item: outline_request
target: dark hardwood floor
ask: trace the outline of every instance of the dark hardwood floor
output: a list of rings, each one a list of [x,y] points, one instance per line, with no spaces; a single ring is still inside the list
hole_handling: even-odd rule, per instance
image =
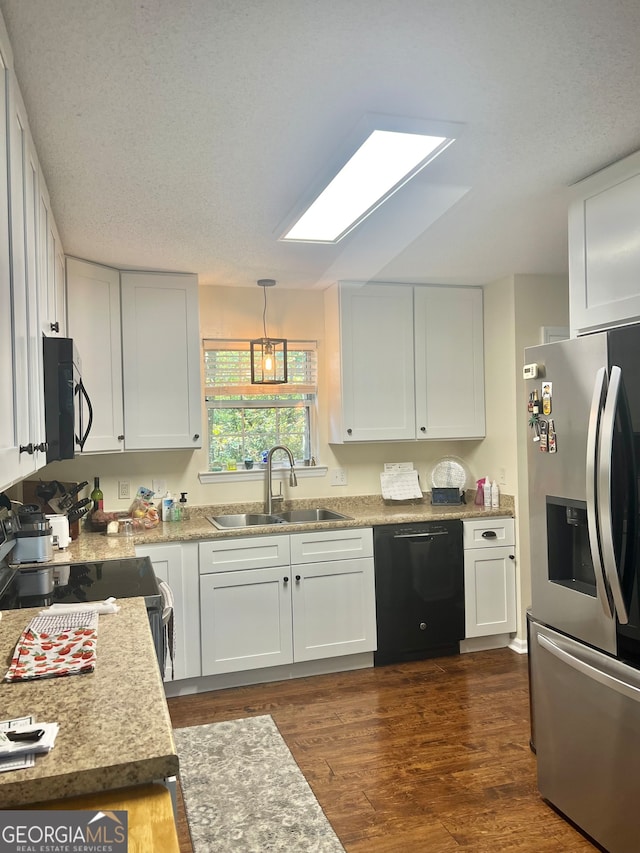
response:
[[[529,748],[529,713],[526,657],[503,649],[221,691],[167,700],[175,728],[270,713],[348,853],[448,853],[452,851],[535,853],[573,853],[597,849],[541,800],[536,788],[535,759]],[[181,852],[192,851],[183,812],[179,822]]]

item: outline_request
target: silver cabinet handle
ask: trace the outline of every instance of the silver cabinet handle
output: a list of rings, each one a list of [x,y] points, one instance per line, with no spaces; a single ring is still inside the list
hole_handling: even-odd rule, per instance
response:
[[[421,533],[414,533],[394,534],[393,537],[394,539],[415,538],[431,538],[435,536],[448,535],[448,531],[436,531],[428,533],[427,532]]]
[[[601,427],[598,473],[598,508],[604,570],[610,586],[619,622],[627,625],[629,618],[621,587],[615,555],[611,514],[611,481],[613,440],[614,426],[623,371],[617,366],[612,366],[609,385]]]
[[[613,618],[613,612],[610,599],[610,595],[605,579],[598,535],[598,526],[596,510],[596,459],[600,429],[601,412],[604,407],[604,401],[606,396],[607,378],[606,368],[601,366],[596,375],[590,412],[587,438],[586,461],[586,484],[587,524],[589,540],[595,576],[597,595],[605,614],[609,618]]]
[[[558,659],[580,673],[621,694],[636,701],[640,702],[640,687],[618,678],[582,660],[559,646],[543,635],[537,634],[537,641],[540,646],[548,651]]]

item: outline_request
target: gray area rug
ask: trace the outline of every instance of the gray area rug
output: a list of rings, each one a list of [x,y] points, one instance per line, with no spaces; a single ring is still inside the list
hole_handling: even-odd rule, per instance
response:
[[[173,730],[180,763],[180,779],[195,853],[261,853],[278,850],[287,853],[346,853],[271,717],[266,715],[250,718]]]

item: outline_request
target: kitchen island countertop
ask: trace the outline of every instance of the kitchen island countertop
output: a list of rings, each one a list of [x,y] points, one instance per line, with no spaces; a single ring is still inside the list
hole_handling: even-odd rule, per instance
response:
[[[489,508],[473,504],[473,493],[468,493],[467,504],[434,506],[427,500],[412,502],[397,502],[383,501],[380,496],[362,496],[334,499],[308,499],[285,503],[282,509],[305,509],[320,505],[349,516],[346,520],[297,524],[275,525],[219,530],[206,519],[207,515],[263,512],[263,502],[190,507],[190,520],[171,523],[161,522],[158,527],[128,536],[111,536],[103,533],[84,530],[66,549],[54,552],[53,560],[54,564],[121,558],[135,556],[135,547],[171,542],[201,541],[225,538],[278,534],[289,534],[311,530],[324,530],[456,519],[475,519],[514,516],[513,497],[501,496],[501,507]]]
[[[36,722],[58,722],[60,727],[54,747],[49,754],[37,756],[34,767],[0,773],[0,802],[4,808],[141,784],[177,775],[178,762],[169,715],[143,598],[120,599],[120,612],[99,617],[96,669],[93,673],[25,682],[0,683],[0,707],[2,720],[33,714]],[[39,612],[37,608],[2,612],[0,623],[0,678],[4,677],[18,639],[31,618]]]

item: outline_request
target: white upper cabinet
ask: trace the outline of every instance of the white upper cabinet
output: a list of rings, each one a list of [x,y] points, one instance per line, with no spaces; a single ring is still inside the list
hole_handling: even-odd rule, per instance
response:
[[[479,287],[424,286],[414,288],[416,415],[418,437],[431,439],[482,438],[485,433],[483,330],[483,293]]]
[[[11,54],[7,34],[0,15],[0,192],[0,354],[3,366],[0,379],[0,490],[46,465],[42,355],[42,334],[65,334],[64,276],[61,271],[62,249],[29,127],[28,119],[17,81],[11,65]],[[50,317],[60,319],[56,330],[50,328]]]
[[[40,169],[38,187],[38,247],[40,326],[42,333],[47,336],[66,336],[66,306],[64,264],[64,254],[52,212],[50,198]]]
[[[17,366],[14,356],[14,328],[12,320],[12,295],[13,283],[11,278],[9,197],[7,168],[1,168],[0,173],[0,277],[2,281],[0,288],[0,357],[3,367],[0,371],[0,490],[20,477],[20,459],[18,447],[17,410],[15,395]],[[8,156],[7,135],[7,94],[8,72],[2,51],[0,48],[0,163],[6,164]]]
[[[82,452],[116,452],[124,448],[124,434],[122,379],[122,349],[120,323],[120,274],[116,269],[72,258],[67,258],[67,288],[69,333],[74,341],[80,356],[83,383],[92,402],[93,424]]]
[[[196,275],[162,273],[122,272],[121,277],[125,443],[126,449],[201,448],[202,421],[198,286]],[[152,340],[162,342],[160,354],[152,359],[150,353]]]
[[[37,160],[30,135],[26,113],[15,78],[12,73],[8,72],[6,115],[8,144],[4,159],[8,164],[8,188],[9,192],[8,219],[9,248],[3,256],[8,264],[7,279],[10,285],[2,290],[9,297],[3,319],[10,322],[3,337],[4,345],[11,350],[7,363],[13,369],[6,371],[13,387],[3,390],[3,402],[7,407],[2,417],[1,437],[2,484],[6,485],[31,474],[46,463],[44,436],[41,339],[39,332],[39,314],[37,268]]]
[[[331,392],[330,397],[330,440],[334,442],[415,439],[413,316],[413,289],[391,285],[369,285],[345,282],[328,292],[327,323],[334,323],[334,340],[329,346]]]
[[[582,180],[572,188],[573,199],[569,211],[569,259],[571,336],[579,334],[640,321],[640,244],[637,237],[640,226],[640,151]]]
[[[425,439],[476,438],[485,436],[482,288],[342,282],[326,292],[326,319],[329,371],[330,439],[331,443]]]
[[[83,452],[116,452],[120,450],[179,449],[200,447],[202,432],[198,293],[197,276],[188,274],[126,272],[73,258],[67,258],[67,291],[69,334],[74,339],[81,358],[83,382],[92,401],[94,422]],[[162,355],[158,358],[152,345],[159,340],[163,342]]]

